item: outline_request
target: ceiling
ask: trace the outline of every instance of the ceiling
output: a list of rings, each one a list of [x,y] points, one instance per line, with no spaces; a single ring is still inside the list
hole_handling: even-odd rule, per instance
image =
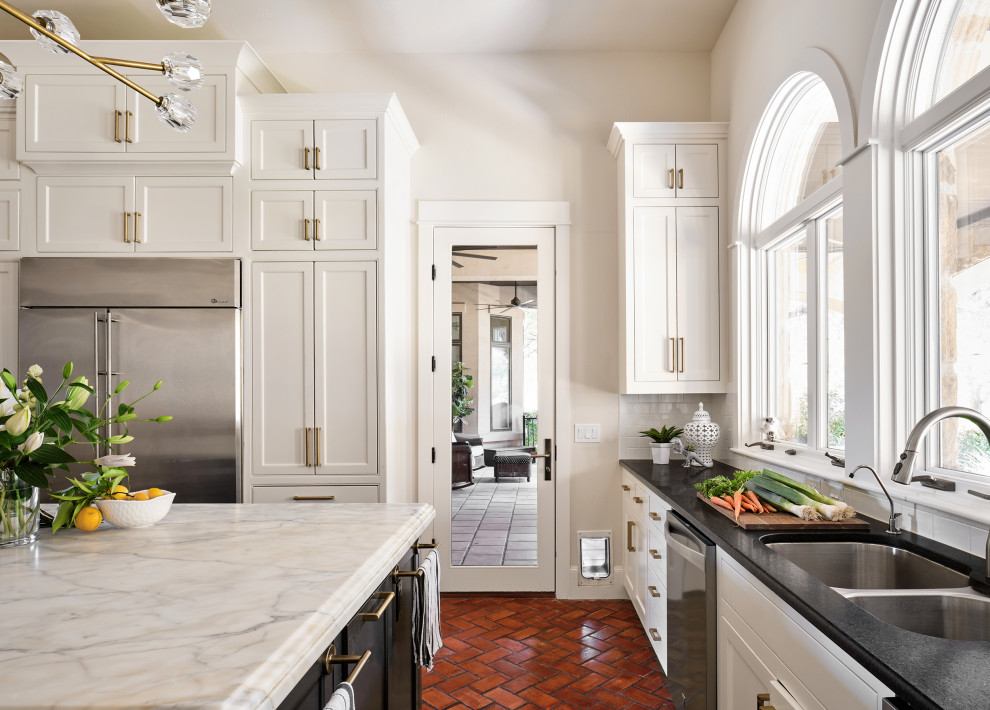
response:
[[[39,9],[57,9],[71,17],[84,39],[223,39],[248,41],[260,54],[279,52],[485,52],[498,53],[546,51],[711,51],[737,0],[282,0],[213,0],[212,17],[204,28],[185,31],[166,22],[152,0],[54,0],[50,3],[18,2],[17,6],[29,14]],[[26,27],[4,15],[0,17],[0,39],[30,39]]]

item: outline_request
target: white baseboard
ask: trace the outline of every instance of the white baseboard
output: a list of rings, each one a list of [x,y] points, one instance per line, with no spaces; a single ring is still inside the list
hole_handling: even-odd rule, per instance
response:
[[[584,585],[579,585],[579,571],[577,566],[571,566],[569,577],[569,590],[557,590],[556,597],[563,599],[629,599],[622,582],[622,568],[613,568],[610,584]]]

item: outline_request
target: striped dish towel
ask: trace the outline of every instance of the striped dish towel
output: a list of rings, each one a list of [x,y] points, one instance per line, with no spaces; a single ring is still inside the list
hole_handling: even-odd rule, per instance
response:
[[[323,710],[355,710],[356,706],[354,691],[352,685],[345,681],[338,685]]]
[[[414,660],[418,666],[432,670],[434,654],[443,646],[440,624],[440,610],[439,587],[440,576],[439,559],[436,550],[431,550],[423,559],[419,569],[423,571],[423,575],[412,578],[413,584],[413,648]]]

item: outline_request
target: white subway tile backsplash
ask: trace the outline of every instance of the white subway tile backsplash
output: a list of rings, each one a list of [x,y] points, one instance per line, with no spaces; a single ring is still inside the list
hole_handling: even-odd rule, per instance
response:
[[[987,550],[988,528],[977,525],[969,525],[970,535],[970,541],[969,552],[974,555],[981,557],[985,557]]]
[[[933,518],[933,539],[955,548],[968,551],[970,548],[971,537],[970,530],[970,526],[942,515],[935,515]]]

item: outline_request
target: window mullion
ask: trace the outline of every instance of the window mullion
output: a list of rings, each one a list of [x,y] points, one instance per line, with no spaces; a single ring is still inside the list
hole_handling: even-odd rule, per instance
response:
[[[806,223],[808,316],[807,328],[808,416],[808,448],[812,450],[824,449],[821,427],[821,413],[823,402],[820,396],[822,376],[820,370],[820,364],[824,361],[821,355],[821,305],[824,300],[820,297],[822,284],[820,277],[821,265],[823,261],[820,257],[820,219],[814,219]]]

